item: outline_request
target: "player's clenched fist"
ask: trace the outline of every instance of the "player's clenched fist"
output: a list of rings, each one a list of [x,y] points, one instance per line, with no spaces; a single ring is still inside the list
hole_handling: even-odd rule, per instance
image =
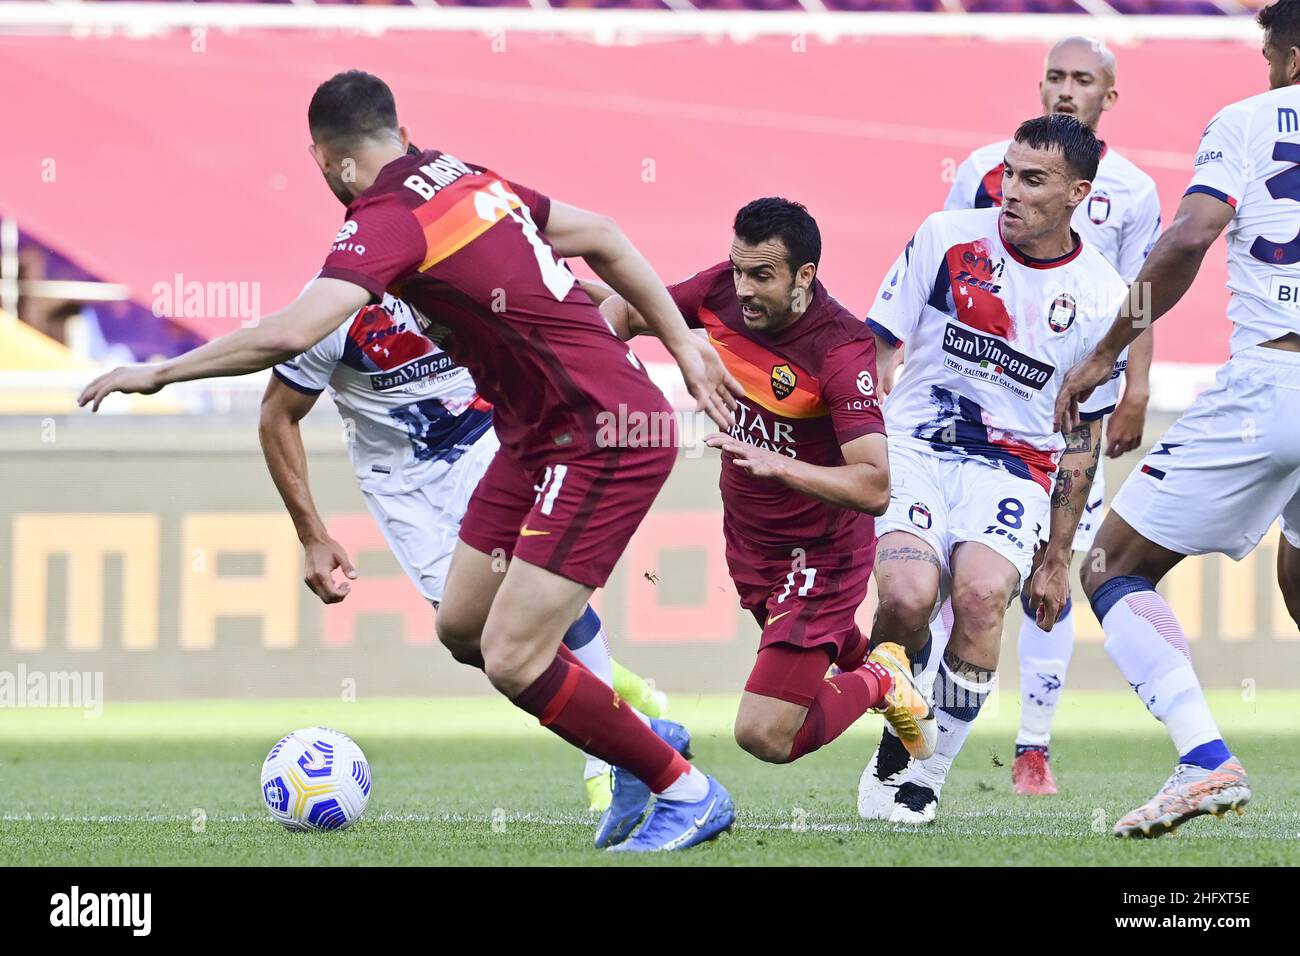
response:
[[[735,424],[733,412],[737,404],[737,398],[744,394],[742,385],[727,369],[713,347],[705,340],[693,334],[686,337],[688,344],[675,356],[689,393],[699,404],[699,410],[705,411],[720,428],[731,428]]]
[[[305,561],[305,572],[304,581],[323,603],[330,604],[341,602],[350,592],[349,580],[357,578],[357,574],[344,548],[331,538],[304,543]],[[336,584],[333,573],[337,568],[345,574],[345,580]]]
[[[1070,589],[1069,574],[1069,554],[1067,551],[1065,560],[1055,560],[1049,556],[1032,576],[1030,582],[1029,607],[1036,612],[1036,623],[1041,630],[1050,632],[1069,598]]]
[[[743,442],[721,433],[713,433],[705,438],[706,444],[732,456],[731,463],[754,477],[777,479],[781,478],[785,472],[786,464],[792,460],[787,456]]]
[[[98,377],[87,386],[78,397],[78,405],[83,407],[90,402],[93,411],[97,411],[103,399],[114,392],[144,394],[152,394],[158,391],[162,386],[158,379],[158,370],[156,365],[140,365],[142,366],[119,367]]]

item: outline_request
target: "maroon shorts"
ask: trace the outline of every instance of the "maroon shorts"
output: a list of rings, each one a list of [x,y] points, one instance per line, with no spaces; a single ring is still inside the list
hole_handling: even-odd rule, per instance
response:
[[[519,558],[578,583],[595,588],[603,586],[670,473],[676,455],[676,447],[612,447],[580,452],[569,458],[557,458],[534,471],[524,470],[502,449],[497,452],[471,497],[460,530],[460,539],[480,552]]]
[[[773,644],[785,644],[801,648],[830,646],[833,660],[845,651],[845,644],[858,636],[855,615],[866,597],[875,555],[875,541],[855,550],[828,547],[811,549],[799,556],[793,549],[777,550],[753,548],[733,538],[728,541],[726,560],[743,607],[752,613],[762,629],[760,648]]]

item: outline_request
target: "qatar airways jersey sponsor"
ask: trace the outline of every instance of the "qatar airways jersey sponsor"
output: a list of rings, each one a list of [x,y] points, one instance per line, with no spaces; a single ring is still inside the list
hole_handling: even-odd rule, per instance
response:
[[[406,303],[386,293],[381,303],[362,308],[325,339],[293,359],[276,366],[273,373],[290,388],[312,395],[328,389],[344,420],[349,453],[361,488],[376,495],[404,493],[438,479],[492,426],[491,405],[481,399],[470,373],[418,330],[412,310]]]
[[[1230,205],[1235,211],[1227,229],[1229,303],[1227,317],[1234,323],[1229,346],[1232,353],[1292,333],[1300,333],[1300,88],[1290,86],[1260,94],[1227,106],[1216,115],[1204,132],[1195,158],[1195,171],[1187,192],[1208,194]]]
[[[1105,333],[1123,304],[1128,289],[1113,267],[1084,241],[1060,259],[1045,261],[1028,258],[1001,239],[998,208],[935,213],[927,219],[885,279],[868,316],[877,335],[906,346],[906,365],[883,408],[892,441],[914,441],[943,456],[974,456],[1049,488],[1065,440],[1054,428],[1054,405],[1063,377]],[[1110,412],[1117,399],[1122,357],[1108,382],[1097,388],[1081,408],[1087,420]]]
[[[1129,160],[1113,149],[1105,147],[1088,197],[1077,208],[1072,218],[1072,226],[1085,242],[1101,253],[1127,283],[1134,280],[1160,233],[1161,219],[1159,198],[1154,180]],[[1001,205],[1005,153],[1012,140],[1005,140],[976,149],[958,168],[944,208],[948,210],[992,207]]]

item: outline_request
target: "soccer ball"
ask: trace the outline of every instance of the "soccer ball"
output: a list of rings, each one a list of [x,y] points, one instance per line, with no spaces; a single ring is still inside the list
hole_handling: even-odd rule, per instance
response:
[[[359,746],[346,735],[327,728],[315,727],[289,733],[272,748],[262,766],[260,780],[263,800],[273,818],[290,830],[336,830],[348,827],[363,815],[371,790],[371,776],[369,764]]]

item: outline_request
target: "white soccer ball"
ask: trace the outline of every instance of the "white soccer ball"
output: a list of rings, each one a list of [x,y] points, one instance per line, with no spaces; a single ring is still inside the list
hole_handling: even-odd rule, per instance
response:
[[[290,733],[274,745],[263,764],[260,777],[262,797],[272,817],[287,828],[294,830],[336,830],[348,827],[363,815],[371,790],[371,775],[368,761],[358,745],[346,735],[327,728],[314,727]]]

